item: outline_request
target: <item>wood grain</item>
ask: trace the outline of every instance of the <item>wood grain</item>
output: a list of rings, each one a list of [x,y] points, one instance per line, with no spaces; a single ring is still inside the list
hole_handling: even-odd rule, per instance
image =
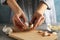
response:
[[[9,36],[18,40],[53,40],[57,39],[57,35],[52,34],[51,36],[47,36],[45,37],[41,36],[38,32],[38,30],[32,30],[34,31],[23,32],[13,33],[9,34]]]

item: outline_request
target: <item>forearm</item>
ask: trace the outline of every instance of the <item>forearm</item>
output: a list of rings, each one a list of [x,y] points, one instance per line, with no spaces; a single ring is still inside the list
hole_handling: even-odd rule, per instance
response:
[[[47,8],[47,5],[45,3],[41,2],[40,2],[39,6],[38,6],[36,11],[39,13],[43,14]]]
[[[16,0],[7,0],[8,6],[15,12],[13,13],[18,13],[19,11],[22,12],[22,10],[17,3]]]

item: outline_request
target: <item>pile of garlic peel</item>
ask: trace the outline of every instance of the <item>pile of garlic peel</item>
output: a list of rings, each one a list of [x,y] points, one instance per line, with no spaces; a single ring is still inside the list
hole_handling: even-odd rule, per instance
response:
[[[60,26],[55,26],[49,25],[48,28],[52,30],[60,30]]]
[[[39,34],[44,37],[46,36],[50,36],[52,34],[57,35],[57,33],[55,32],[50,33],[46,31],[38,31]]]

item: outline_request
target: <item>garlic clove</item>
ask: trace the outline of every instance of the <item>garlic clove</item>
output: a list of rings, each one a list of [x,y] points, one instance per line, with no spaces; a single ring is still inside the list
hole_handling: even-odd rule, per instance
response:
[[[33,24],[32,25],[31,23],[30,28],[33,28]]]
[[[24,23],[28,26],[26,27],[29,27],[29,23],[27,22]]]

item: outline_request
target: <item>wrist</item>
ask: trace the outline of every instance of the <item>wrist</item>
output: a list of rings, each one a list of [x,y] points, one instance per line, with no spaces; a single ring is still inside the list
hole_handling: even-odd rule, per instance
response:
[[[41,13],[41,12],[37,10],[37,11],[34,12],[41,15],[43,15],[43,13]]]

